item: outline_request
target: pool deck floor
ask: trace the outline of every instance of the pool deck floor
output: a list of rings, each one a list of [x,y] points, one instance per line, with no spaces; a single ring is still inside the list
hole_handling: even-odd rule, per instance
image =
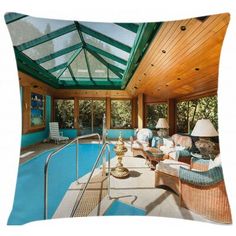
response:
[[[100,205],[98,202],[94,208],[94,202],[90,201],[97,201],[96,197],[87,198],[83,204],[81,201],[80,209],[77,209],[76,216],[102,216],[111,205],[116,198],[124,203],[125,203],[144,210],[146,215],[151,216],[158,216],[192,220],[196,220],[204,222],[212,222],[205,218],[179,206],[179,197],[175,193],[168,189],[154,187],[155,176],[155,172],[150,170],[146,164],[145,159],[141,158],[133,157],[130,148],[130,144],[127,140],[126,147],[128,147],[128,151],[123,159],[124,166],[128,168],[130,172],[130,176],[125,179],[118,179],[111,176],[110,182],[112,199],[108,198],[107,191],[104,195],[104,187],[108,184],[102,185],[103,189],[98,187],[94,188],[91,188],[96,180],[96,176],[101,176],[101,169],[99,168],[95,171],[91,183],[88,187],[88,191],[93,190],[94,195],[100,196]],[[53,217],[54,218],[58,218],[69,217],[77,198],[81,193],[82,186],[85,184],[89,174],[79,178],[78,182],[72,183],[61,202]],[[115,167],[117,161],[115,157],[111,161],[111,167]]]

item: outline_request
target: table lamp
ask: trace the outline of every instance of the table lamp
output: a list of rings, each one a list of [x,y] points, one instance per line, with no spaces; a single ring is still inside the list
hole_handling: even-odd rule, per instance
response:
[[[195,144],[198,149],[203,157],[210,158],[211,156],[214,152],[215,147],[215,143],[214,143],[208,139],[211,137],[219,136],[218,135],[218,133],[209,119],[200,119],[202,120],[198,120],[191,134],[192,136],[196,136],[199,137],[199,140],[195,142]]]
[[[167,120],[164,118],[159,118],[159,119],[156,126],[157,130],[157,134],[159,137],[158,145],[157,146],[158,150],[160,150],[160,146],[164,145],[163,144],[163,137],[166,137],[168,133],[169,126]]]
[[[159,137],[163,138],[163,137],[167,136],[167,134],[169,127],[167,120],[164,118],[159,118],[158,122],[157,123],[156,128],[158,129],[157,133]]]

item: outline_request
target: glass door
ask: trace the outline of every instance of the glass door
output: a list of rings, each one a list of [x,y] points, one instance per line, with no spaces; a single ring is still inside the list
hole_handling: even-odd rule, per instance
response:
[[[103,115],[105,114],[106,110],[106,104],[105,100],[93,100],[93,132],[96,133],[100,133],[98,134],[102,135],[103,121]]]
[[[79,127],[80,133],[81,135],[93,133],[97,133],[102,134],[103,116],[103,115],[106,111],[106,104],[105,100],[91,100],[85,99],[87,100],[79,100]]]

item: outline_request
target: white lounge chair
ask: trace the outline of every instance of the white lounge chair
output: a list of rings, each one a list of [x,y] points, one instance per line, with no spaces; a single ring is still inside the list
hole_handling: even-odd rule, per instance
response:
[[[60,141],[64,141],[69,140],[69,137],[64,137],[62,132],[59,131],[59,127],[58,122],[50,122],[49,125],[49,130],[50,132],[49,137],[50,139],[55,141],[56,144],[57,142],[57,145]]]

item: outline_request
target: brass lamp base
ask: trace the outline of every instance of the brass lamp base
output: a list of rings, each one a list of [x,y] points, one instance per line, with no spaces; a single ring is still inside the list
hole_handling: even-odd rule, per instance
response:
[[[127,178],[129,175],[129,170],[126,168],[122,166],[118,166],[120,167],[116,167],[111,170],[112,177],[113,176],[116,178]]]

